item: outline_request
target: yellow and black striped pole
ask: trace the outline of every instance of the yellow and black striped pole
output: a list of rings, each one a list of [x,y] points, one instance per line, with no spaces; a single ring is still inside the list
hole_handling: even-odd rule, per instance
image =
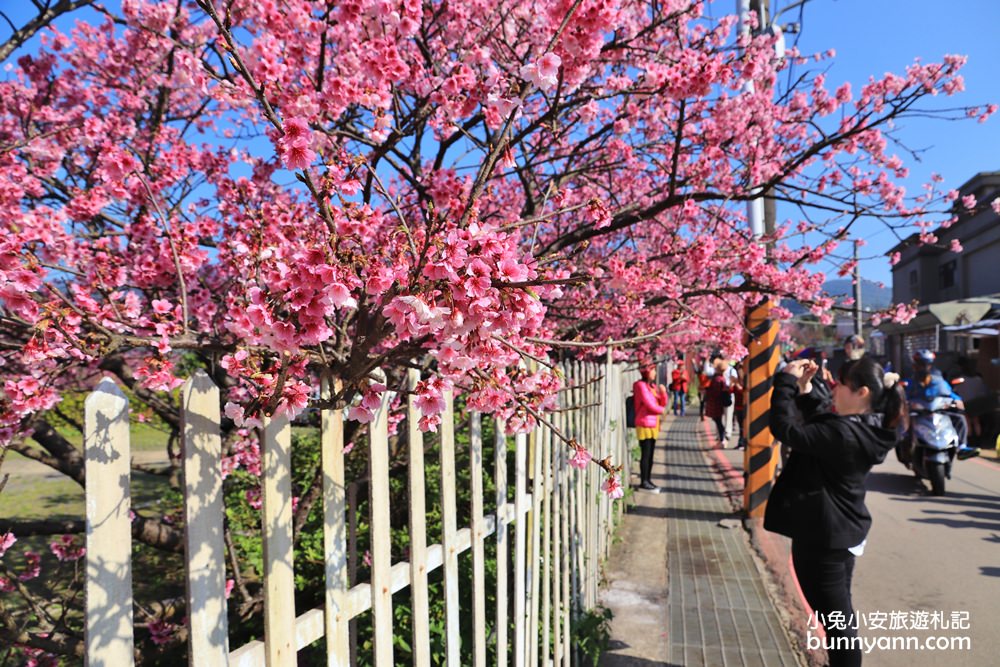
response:
[[[747,473],[744,491],[744,507],[747,518],[762,518],[775,475],[778,458],[778,453],[769,426],[769,413],[773,382],[779,359],[779,348],[777,343],[778,323],[771,316],[773,301],[766,299],[748,312],[747,327],[749,332],[747,373],[748,379],[747,413],[743,423],[748,446],[745,452],[744,469]]]

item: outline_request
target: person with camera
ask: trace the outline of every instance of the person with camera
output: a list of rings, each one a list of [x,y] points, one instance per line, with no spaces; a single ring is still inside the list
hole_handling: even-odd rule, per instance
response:
[[[869,357],[846,361],[832,390],[832,413],[816,391],[814,382],[822,367],[812,359],[794,359],[775,375],[770,414],[770,431],[791,449],[787,463],[774,485],[765,511],[764,528],[792,538],[792,565],[805,598],[824,626],[832,648],[828,651],[831,667],[861,666],[862,652],[856,641],[857,626],[851,623],[832,623],[828,620],[853,618],[851,586],[855,560],[863,551],[872,520],[865,503],[865,479],[873,466],[883,461],[896,442],[896,428],[906,421],[906,400],[896,374],[886,372]]]

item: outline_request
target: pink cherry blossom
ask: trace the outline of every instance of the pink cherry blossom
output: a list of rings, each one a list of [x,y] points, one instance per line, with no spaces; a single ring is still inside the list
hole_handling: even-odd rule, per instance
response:
[[[570,466],[581,470],[586,468],[592,457],[590,453],[587,449],[578,446],[578,447],[573,448],[573,454],[568,461]]]
[[[0,559],[4,555],[17,540],[17,539],[11,531],[0,535]]]
[[[49,545],[51,552],[56,555],[60,561],[77,561],[85,555],[86,550],[79,539],[71,535],[63,535]]]
[[[173,642],[175,634],[181,627],[160,619],[154,619],[148,623],[147,627],[149,631],[151,640],[157,645],[161,645]]]
[[[624,490],[621,484],[619,475],[616,473],[610,473],[603,483],[601,488],[611,500],[615,500],[624,496]]]
[[[559,69],[562,63],[561,58],[554,53],[549,52],[536,61],[521,67],[520,72],[521,76],[532,83],[544,92],[554,88],[558,81]]]
[[[312,135],[307,120],[300,118],[292,118],[285,121],[283,127],[284,133],[277,142],[279,151],[285,166],[291,169],[304,169],[311,165],[317,155],[312,149]]]
[[[41,558],[39,554],[33,551],[27,550],[24,554],[25,563],[21,572],[18,576],[18,580],[25,581],[34,579],[38,577],[41,571]]]
[[[911,65],[853,88],[822,72],[787,70],[806,56],[792,49],[785,60],[774,59],[773,35],[750,35],[735,49],[737,22],[700,2],[633,3],[547,1],[501,8],[508,23],[482,20],[497,13],[497,4],[480,0],[434,5],[297,0],[235,3],[220,25],[191,4],[127,0],[65,33],[53,22],[40,42],[23,47],[0,89],[0,285],[3,380],[0,441],[24,438],[27,425],[46,416],[64,393],[91,390],[97,369],[132,387],[164,423],[177,424],[174,394],[196,360],[210,366],[222,382],[229,437],[222,471],[260,473],[260,449],[251,430],[275,412],[295,416],[317,398],[320,378],[336,381],[349,419],[370,423],[386,391],[401,392],[405,368],[421,366],[425,383],[416,394],[423,430],[438,429],[445,388],[465,395],[467,406],[504,419],[512,432],[529,430],[544,413],[564,405],[564,379],[545,365],[562,356],[603,361],[603,348],[562,349],[560,344],[643,338],[643,343],[610,350],[618,362],[706,345],[742,353],[742,314],[764,296],[798,300],[827,319],[831,306],[820,269],[861,232],[841,210],[893,221],[894,232],[934,245],[956,212],[939,174],[912,195],[903,186],[909,162],[883,128],[902,127],[914,115],[977,119],[995,112],[995,104],[961,108],[939,98],[961,92],[961,55]],[[749,237],[747,199],[778,182],[795,200],[790,218],[761,243]],[[901,304],[879,316],[907,318],[912,310]],[[388,379],[373,385],[369,375],[378,366]]]

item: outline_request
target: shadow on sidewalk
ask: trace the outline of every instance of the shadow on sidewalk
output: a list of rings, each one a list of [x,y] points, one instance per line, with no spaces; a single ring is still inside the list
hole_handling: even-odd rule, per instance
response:
[[[725,519],[731,519],[739,516],[730,511],[728,512],[662,507],[656,507],[637,505],[629,508],[628,515],[655,518],[667,518],[700,521],[716,524]]]
[[[598,663],[599,667],[684,667],[674,663],[670,663],[626,655],[611,653],[605,653],[601,657]],[[609,646],[609,651],[615,651],[630,648],[627,643],[617,640],[612,640]]]

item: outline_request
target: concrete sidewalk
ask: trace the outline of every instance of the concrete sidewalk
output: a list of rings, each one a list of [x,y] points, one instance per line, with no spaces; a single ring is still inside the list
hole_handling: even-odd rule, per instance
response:
[[[606,585],[600,599],[615,614],[611,626],[612,645],[599,664],[609,667],[658,665],[698,667],[805,665],[804,655],[794,649],[779,612],[765,586],[765,576],[754,555],[749,535],[726,493],[709,448],[702,421],[696,416],[667,418],[654,458],[653,480],[662,488],[660,494],[637,490],[635,505],[627,513],[606,568]]]

